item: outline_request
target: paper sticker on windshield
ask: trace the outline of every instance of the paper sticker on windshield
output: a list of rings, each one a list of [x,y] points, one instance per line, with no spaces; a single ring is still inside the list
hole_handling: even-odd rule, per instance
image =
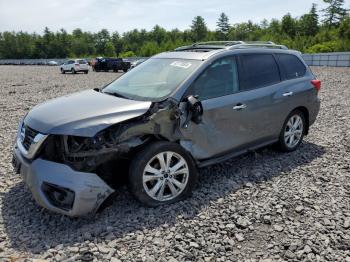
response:
[[[183,61],[175,61],[169,65],[182,68],[187,69],[190,67],[191,67],[192,63]]]

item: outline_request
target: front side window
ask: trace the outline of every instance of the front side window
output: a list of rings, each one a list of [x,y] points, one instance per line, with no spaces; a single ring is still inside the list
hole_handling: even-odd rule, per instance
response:
[[[147,101],[158,101],[168,96],[185,80],[204,62],[198,60],[163,58],[151,58],[146,61],[125,74],[104,88],[102,92],[111,93],[115,93],[131,99]]]
[[[286,54],[276,54],[276,56],[278,60],[281,67],[283,78],[287,80],[301,77],[305,75],[306,69],[305,65],[301,62],[299,58],[294,55]]]
[[[236,61],[234,57],[220,59],[207,68],[193,84],[191,90],[195,94],[193,95],[198,95],[200,100],[204,100],[223,96],[232,94],[238,91],[239,86],[238,82],[238,78]]]
[[[246,54],[240,56],[240,90],[247,90],[254,89],[274,84],[280,82],[280,76],[278,67],[276,62],[272,54]]]

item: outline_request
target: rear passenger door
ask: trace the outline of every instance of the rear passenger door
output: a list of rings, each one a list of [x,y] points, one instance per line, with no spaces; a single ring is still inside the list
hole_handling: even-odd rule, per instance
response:
[[[281,88],[283,91],[282,95],[283,97],[285,107],[288,107],[288,113],[297,107],[302,106],[306,106],[314,101],[315,91],[309,81],[314,77],[311,75],[306,73],[306,67],[297,56],[293,54],[277,53],[275,56],[280,66],[282,81],[283,79],[283,85]]]
[[[277,138],[281,129],[279,124],[286,114],[288,110],[284,104],[283,86],[278,65],[274,56],[272,53],[250,53],[248,54],[242,54],[238,56],[238,63],[240,82],[240,92],[236,96],[237,101],[245,108],[237,111],[241,118],[241,124],[245,129],[245,138],[244,142],[245,146],[253,146],[256,144],[267,143]]]

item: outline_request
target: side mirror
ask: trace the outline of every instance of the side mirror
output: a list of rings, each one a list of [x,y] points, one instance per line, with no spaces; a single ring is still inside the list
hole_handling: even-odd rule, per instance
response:
[[[187,97],[187,102],[188,116],[188,120],[190,120],[197,124],[198,124],[202,122],[203,108],[202,104],[198,98],[198,96],[195,96],[191,95]],[[186,122],[188,122],[187,120]]]

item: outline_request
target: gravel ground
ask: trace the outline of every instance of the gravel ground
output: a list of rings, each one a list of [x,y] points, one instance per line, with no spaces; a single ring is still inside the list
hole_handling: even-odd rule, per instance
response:
[[[298,261],[350,261],[350,76],[350,68],[313,68],[314,73],[324,82],[321,93],[322,107],[317,121],[299,150],[288,154],[279,153],[270,148],[265,148],[214,166],[200,170],[199,185],[190,199],[167,207],[145,208],[133,199],[125,188],[120,188],[113,200],[113,204],[91,218],[72,219],[40,208],[25,188],[19,176],[14,173],[10,164],[12,143],[19,119],[33,106],[48,99],[83,89],[101,86],[117,77],[116,73],[97,73],[91,72],[87,75],[60,75],[56,67],[14,66],[0,66],[0,106],[1,110],[0,143],[1,160],[0,165],[0,261],[8,259],[40,258],[50,261],[75,261],[92,257],[96,261]]]

